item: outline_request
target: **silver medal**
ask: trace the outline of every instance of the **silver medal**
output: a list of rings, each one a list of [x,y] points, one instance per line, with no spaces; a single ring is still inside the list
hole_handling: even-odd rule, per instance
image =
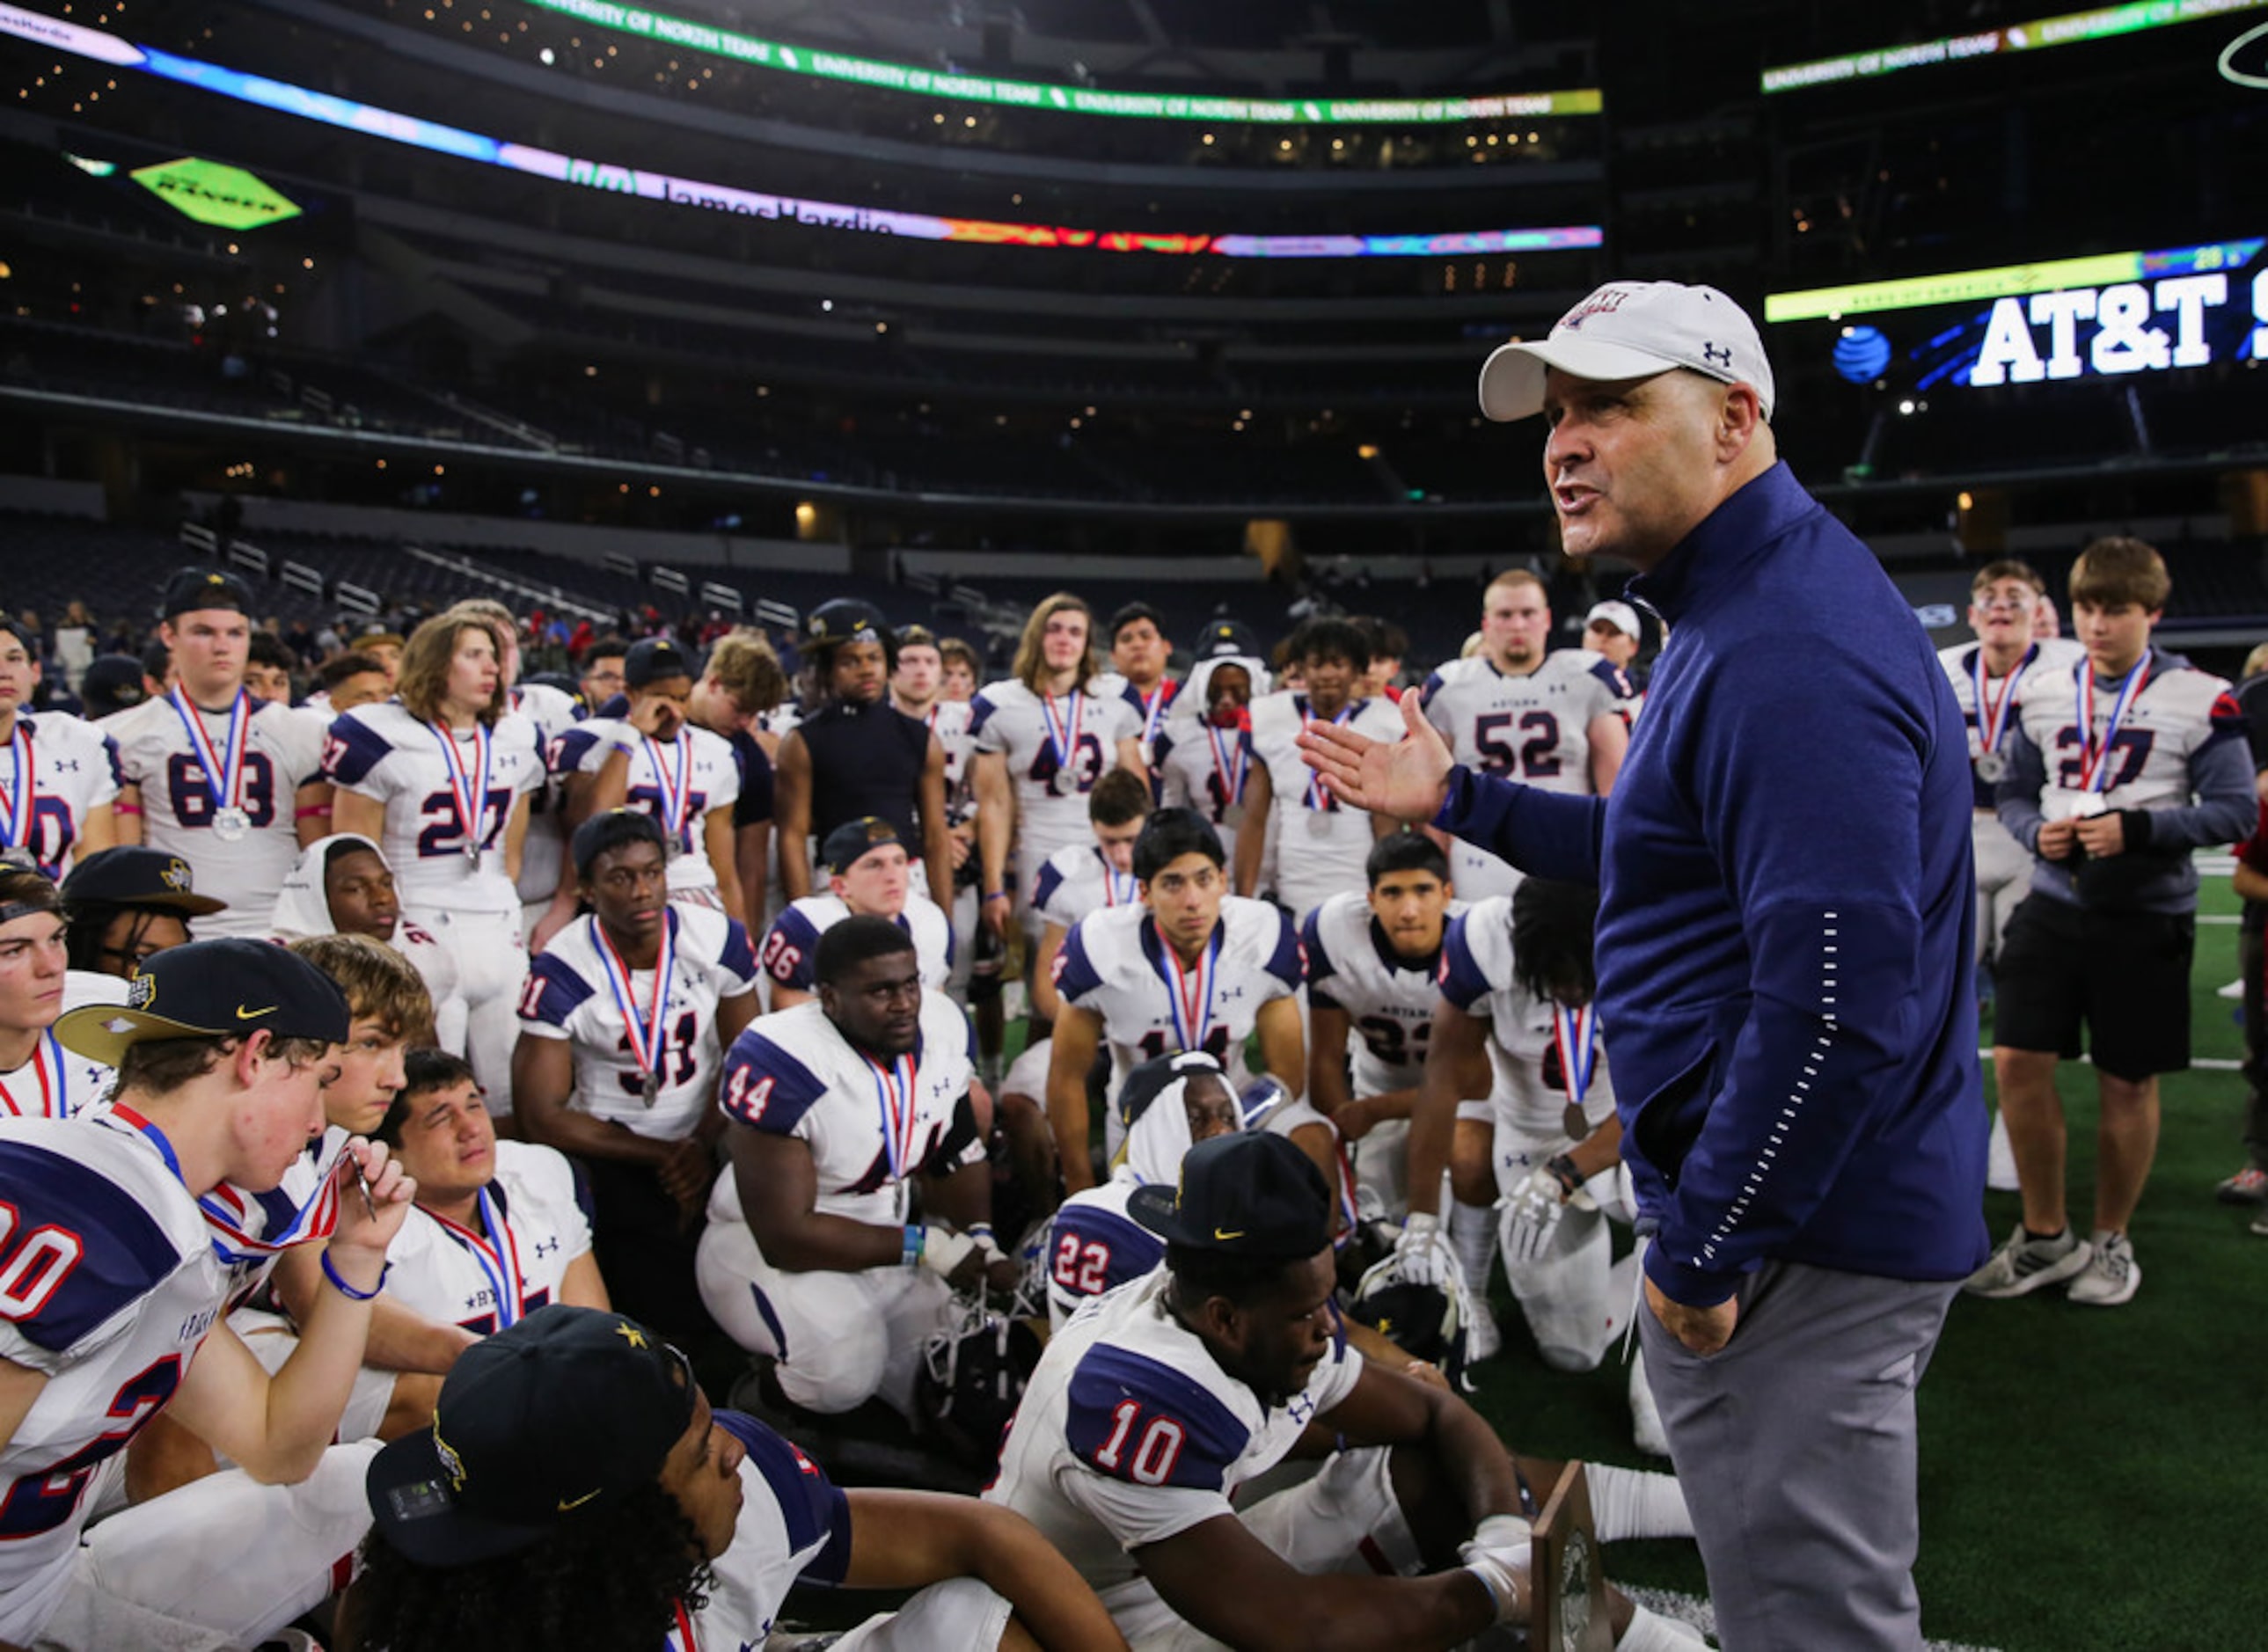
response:
[[[1307,828],[1310,835],[1320,838],[1330,835],[1333,828],[1333,813],[1328,810],[1311,809],[1307,813]]]
[[[1058,797],[1068,797],[1075,794],[1079,789],[1078,775],[1071,770],[1058,768],[1050,777],[1049,783],[1050,791]]]
[[[469,845],[466,852],[468,867],[471,871],[477,873],[482,870],[482,851],[479,843]]]
[[[211,825],[215,836],[222,841],[234,842],[243,839],[250,828],[249,818],[242,809],[228,807],[215,811]]]
[[[1975,760],[1974,767],[1977,776],[1987,784],[1996,784],[2005,778],[2007,772],[2007,761],[2001,753],[1996,751],[1982,753]]]
[[[2088,819],[2106,812],[2107,804],[2100,793],[2081,793],[2073,802],[2071,808],[2071,819]]]
[[[654,1071],[649,1070],[642,1075],[640,1082],[640,1094],[643,1104],[649,1108],[656,1104],[659,1089],[659,1075]]]

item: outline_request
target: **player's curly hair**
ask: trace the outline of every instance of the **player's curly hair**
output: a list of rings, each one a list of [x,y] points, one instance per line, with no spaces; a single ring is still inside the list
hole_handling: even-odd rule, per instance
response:
[[[1539,1000],[1550,1000],[1566,989],[1578,992],[1587,1003],[1596,990],[1594,943],[1600,892],[1595,886],[1529,877],[1516,889],[1510,906],[1514,975],[1520,986]]]
[[[649,1648],[662,1644],[681,1602],[688,1612],[700,1610],[715,1579],[692,1522],[657,1480],[620,1496],[604,1516],[563,1524],[529,1550],[459,1568],[432,1568],[414,1564],[374,1531],[363,1545],[363,1570],[350,1593],[337,1641],[345,1652],[423,1652],[426,1648],[479,1648],[483,1652],[548,1652],[558,1647]]]

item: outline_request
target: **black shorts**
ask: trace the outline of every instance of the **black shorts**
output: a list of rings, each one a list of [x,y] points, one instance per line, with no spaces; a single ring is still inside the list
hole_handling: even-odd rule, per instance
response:
[[[2081,1024],[2088,1032],[2088,1049],[2097,1069],[2132,1082],[2189,1068],[2191,1045],[2191,982],[2195,936],[2194,914],[2094,911],[2035,892],[2020,905],[2007,925],[1995,967],[1995,1046],[2020,1050],[2052,1051],[2069,1060],[2081,1054]]]

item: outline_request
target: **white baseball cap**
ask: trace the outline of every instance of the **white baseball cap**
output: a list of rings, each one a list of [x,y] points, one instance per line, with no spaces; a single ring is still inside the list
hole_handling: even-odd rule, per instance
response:
[[[1586,629],[1601,623],[1609,624],[1635,641],[1641,640],[1640,621],[1635,610],[1629,604],[1617,600],[1609,599],[1594,605],[1586,617]]]
[[[1483,364],[1478,395],[1484,415],[1498,422],[1524,419],[1542,410],[1547,367],[1586,380],[1605,381],[1646,378],[1682,366],[1726,383],[1746,383],[1756,392],[1766,422],[1773,413],[1775,395],[1773,375],[1754,323],[1740,305],[1715,288],[1666,282],[1617,282],[1601,286],[1561,318],[1544,341],[1509,343],[1496,349]]]

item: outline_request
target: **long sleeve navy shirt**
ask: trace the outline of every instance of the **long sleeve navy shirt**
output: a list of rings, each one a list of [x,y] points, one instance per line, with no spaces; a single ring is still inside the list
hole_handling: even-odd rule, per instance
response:
[[[1778,1259],[1895,1279],[1965,1277],[1988,1251],[1981,1209],[1986,1142],[1973,989],[1972,787],[1961,715],[1925,632],[1874,557],[1779,465],[1733,495],[1631,591],[1670,628],[1616,788],[1607,800],[1551,794],[1459,770],[1435,824],[1537,875],[1600,884],[1596,998],[1643,1222],[1656,1230],[1646,1270],[1669,1298],[1697,1307],[1721,1303],[1763,1259]]]

